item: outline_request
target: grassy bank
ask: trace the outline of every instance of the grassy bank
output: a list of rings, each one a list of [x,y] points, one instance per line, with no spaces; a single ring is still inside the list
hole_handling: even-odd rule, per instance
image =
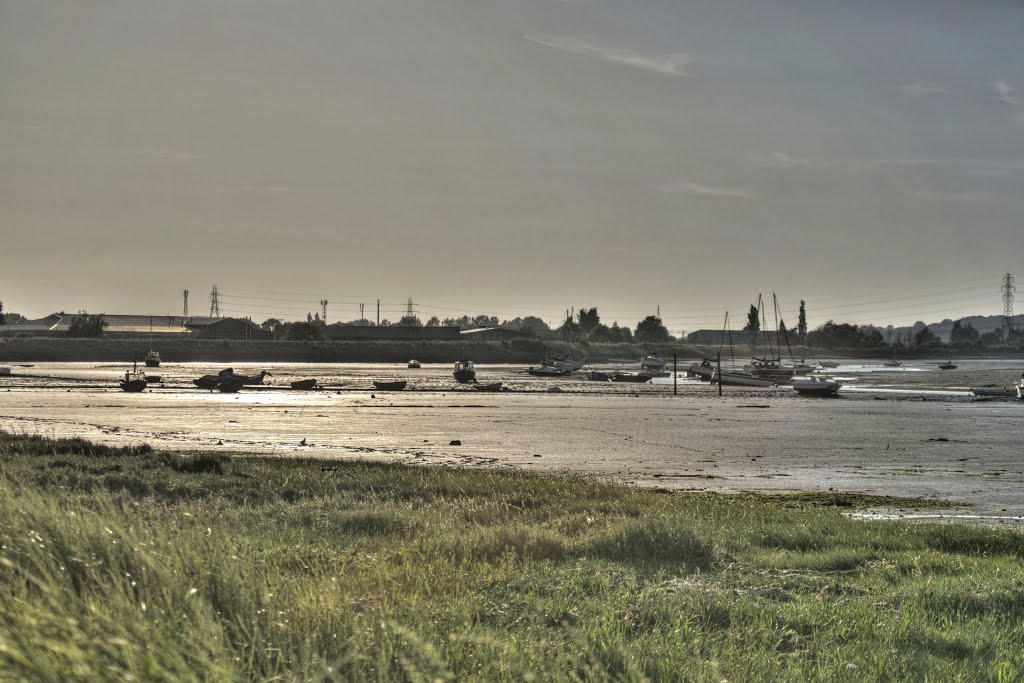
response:
[[[173,680],[544,680],[835,681],[1015,681],[1024,676],[1024,574],[1024,536],[1007,530],[848,520],[840,511],[871,500],[839,495],[771,498],[676,494],[601,484],[589,479],[377,464],[187,456],[0,434],[0,678],[26,680],[168,679]]]

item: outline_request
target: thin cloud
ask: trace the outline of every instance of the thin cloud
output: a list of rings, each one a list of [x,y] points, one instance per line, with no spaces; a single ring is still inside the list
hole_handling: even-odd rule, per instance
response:
[[[999,100],[1012,106],[1019,107],[1024,106],[1024,100],[1014,95],[1015,89],[1013,85],[1006,81],[997,81],[992,83],[992,86],[996,92]]]
[[[930,95],[951,94],[951,90],[940,84],[932,82],[922,81],[899,86],[900,93],[908,97],[926,96]]]
[[[740,188],[734,188],[718,186],[712,186],[685,180],[681,180],[665,185],[659,186],[658,190],[665,193],[677,195],[685,194],[699,196],[744,199],[753,199],[753,194],[748,190]]]
[[[172,149],[160,147],[154,147],[150,148],[136,148],[131,151],[138,156],[149,159],[176,161],[191,161],[205,159],[206,155],[177,151]]]
[[[585,56],[616,64],[632,67],[665,75],[680,76],[686,75],[684,67],[693,61],[691,57],[684,53],[675,53],[663,54],[638,52],[633,50],[605,45],[592,36],[551,35],[529,34],[523,38],[533,43],[563,51],[570,54]]]
[[[928,200],[958,202],[976,204],[990,204],[997,203],[1014,199],[1015,197],[1011,195],[982,190],[959,192],[941,192],[929,190],[924,190],[914,193],[917,197]]]
[[[751,164],[756,167],[763,168],[803,168],[823,165],[817,164],[810,158],[790,155],[785,153],[776,151],[767,155],[751,157]]]

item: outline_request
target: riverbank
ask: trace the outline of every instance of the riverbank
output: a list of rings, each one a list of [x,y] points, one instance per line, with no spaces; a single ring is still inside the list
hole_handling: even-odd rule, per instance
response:
[[[819,681],[832,680],[1018,680],[1024,672],[1024,633],[1011,625],[1024,618],[1018,567],[1024,556],[1024,535],[1006,530],[960,526],[855,521],[842,513],[864,506],[912,504],[843,494],[781,496],[674,494],[599,483],[593,479],[447,468],[159,453],[144,446],[123,449],[0,434],[0,526],[4,538],[0,558],[0,669],[20,680],[95,680],[99,678],[257,680],[269,678],[347,680],[642,680]]]

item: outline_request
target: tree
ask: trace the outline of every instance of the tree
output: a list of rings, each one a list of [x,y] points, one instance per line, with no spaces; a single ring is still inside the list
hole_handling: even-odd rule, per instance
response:
[[[590,309],[580,308],[577,319],[580,326],[584,333],[590,334],[596,328],[600,325],[600,317],[598,313],[598,309],[595,307]]]
[[[1,299],[0,302],[0,325],[6,324],[6,319],[3,312],[3,303]]]
[[[751,305],[748,314],[748,321],[746,325],[743,329],[744,332],[758,333],[761,329],[759,313],[757,306]]]
[[[261,324],[261,328],[268,331],[272,331],[281,326],[283,322],[279,319],[275,318],[269,318]]]
[[[89,338],[101,338],[104,334],[104,329],[107,325],[104,319],[104,314],[89,314],[85,311],[81,311],[73,317],[69,324],[68,335],[72,337]]]
[[[582,329],[581,325],[573,320],[572,317],[567,316],[560,327],[555,331],[560,339],[564,341],[574,343],[579,341],[582,337]]]
[[[417,317],[415,315],[411,316],[406,315],[401,318],[398,323],[399,326],[418,327],[423,327],[422,321]]]
[[[914,335],[913,342],[916,347],[923,348],[941,346],[941,341],[938,336],[931,332],[927,325]]]
[[[651,315],[639,322],[636,328],[635,335],[636,341],[642,343],[655,343],[668,341],[670,337],[667,329],[660,318]]]
[[[805,304],[805,300],[800,301],[798,320],[798,325],[797,329],[798,333],[802,339],[806,339],[807,329],[807,322]]]
[[[433,316],[426,322],[426,327],[439,327],[441,323],[437,316]]]
[[[290,325],[287,334],[287,339],[291,341],[317,341],[325,338],[324,326],[307,321],[308,322],[297,322]]]
[[[976,328],[968,322],[966,323],[962,320],[958,320],[953,323],[950,340],[951,345],[960,348],[973,348],[981,345],[981,336]]]

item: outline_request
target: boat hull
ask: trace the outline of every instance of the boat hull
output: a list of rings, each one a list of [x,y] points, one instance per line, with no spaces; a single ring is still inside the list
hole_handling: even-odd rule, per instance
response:
[[[295,381],[290,383],[291,388],[295,390],[312,390],[316,388],[317,384],[317,379],[307,379],[305,380],[301,380]]]
[[[647,374],[615,373],[608,378],[613,382],[630,383],[646,383],[651,381],[652,377]]]
[[[794,380],[792,388],[802,395],[813,396],[835,396],[842,386],[840,382],[830,379],[811,379]]]
[[[142,392],[146,387],[148,383],[144,380],[133,380],[131,381],[123,381],[119,383],[119,385],[122,391],[130,393],[137,393]]]
[[[473,387],[475,390],[487,392],[500,392],[503,386],[501,382],[486,384],[478,384]]]
[[[376,389],[382,391],[400,391],[405,389],[407,385],[407,381],[374,381],[373,383]]]
[[[465,384],[474,382],[476,378],[474,370],[460,370],[454,372],[453,375],[457,382]]]
[[[719,382],[724,386],[745,386],[766,388],[776,386],[776,382],[772,380],[758,377],[748,373],[742,372],[723,372],[720,376],[717,372],[712,378],[710,383],[714,384]]]

